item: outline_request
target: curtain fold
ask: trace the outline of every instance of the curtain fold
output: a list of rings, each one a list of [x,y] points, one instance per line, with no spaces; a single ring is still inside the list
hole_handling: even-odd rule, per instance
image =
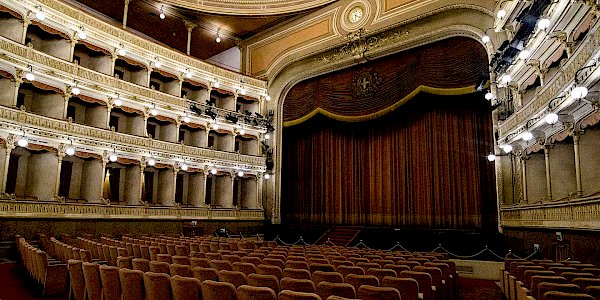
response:
[[[487,161],[486,156],[493,147],[492,123],[489,105],[480,93],[458,96],[441,96],[421,93],[401,108],[379,119],[357,123],[345,123],[319,116],[299,125],[285,128],[283,134],[282,211],[286,222],[379,226],[399,226],[408,228],[463,229],[474,230],[494,227],[496,217],[495,206],[495,184],[493,163]]]

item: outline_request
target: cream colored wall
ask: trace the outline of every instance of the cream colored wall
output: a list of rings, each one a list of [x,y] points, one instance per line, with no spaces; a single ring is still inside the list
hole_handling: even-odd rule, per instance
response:
[[[541,202],[546,195],[546,182],[545,159],[543,150],[537,153],[533,153],[529,154],[529,158],[526,163],[527,177],[527,188],[528,202],[531,203]]]
[[[13,106],[14,104],[16,88],[15,87],[15,83],[11,80],[7,78],[4,78],[0,77],[0,105],[9,106]]]
[[[581,163],[582,183],[582,187],[584,195],[588,195],[600,192],[600,128],[594,128],[592,129],[586,129],[584,134],[580,137],[580,155]]]
[[[171,206],[175,203],[174,199],[175,189],[174,183],[175,183],[174,179],[175,173],[170,168],[165,170],[160,170],[158,178],[158,200],[165,206]]]
[[[560,142],[555,144],[550,150],[550,170],[552,182],[552,196],[553,200],[561,199],[567,197],[572,193],[576,192],[574,157],[573,142]]]
[[[36,94],[32,102],[31,111],[38,114],[57,119],[63,119],[65,112],[65,100],[63,95],[53,93],[55,94]]]
[[[519,203],[518,184],[519,179],[514,172],[513,167],[511,163],[511,157],[507,155],[508,156],[501,156],[499,157],[502,171],[503,170],[502,176],[503,180],[504,199],[500,199],[504,203],[510,205],[510,204]]]
[[[82,167],[82,177],[80,193],[81,197],[91,203],[99,203],[102,196],[103,170],[102,165],[102,161],[98,159],[94,159],[92,160],[85,160]]]
[[[35,197],[39,200],[51,200],[55,193],[54,192],[56,182],[58,167],[58,159],[56,153],[41,152],[43,153],[35,153],[30,155],[27,164],[27,173],[25,195],[28,196]]]
[[[86,107],[85,124],[95,127],[100,128],[107,128],[107,107],[100,105],[95,105]]]
[[[252,177],[250,178],[243,178],[240,180],[241,192],[241,201],[240,206],[249,208],[253,209],[257,207],[257,182],[256,178]]]
[[[213,177],[217,180],[214,181],[216,187],[215,192],[216,201],[214,201],[217,205],[221,205],[222,208],[231,208],[233,205],[233,178],[227,174],[222,176],[217,176]]]
[[[0,21],[0,35],[8,38],[16,42],[21,42],[22,37],[24,28],[23,27],[23,21],[13,18],[6,19],[2,18]]]
[[[204,175],[201,173],[193,173],[189,175],[188,196],[188,203],[195,207],[200,207],[204,202],[205,194]]]

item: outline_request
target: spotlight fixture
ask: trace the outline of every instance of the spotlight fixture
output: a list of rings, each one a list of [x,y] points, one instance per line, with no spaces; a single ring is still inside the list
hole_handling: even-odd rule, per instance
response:
[[[45,14],[42,10],[40,6],[37,6],[38,10],[35,15],[36,19],[39,19],[37,20],[42,21],[46,19],[46,15]]]
[[[150,157],[147,161],[147,165],[150,166],[155,166],[156,162],[154,158],[152,157]]]
[[[216,170],[218,169],[215,168],[211,169],[210,173],[214,175],[216,175],[218,171]]]
[[[519,59],[524,60],[528,59],[530,55],[530,51],[525,49],[523,50],[519,53]]]
[[[486,44],[490,43],[491,40],[489,36],[487,35],[483,35],[481,39],[484,44]]]
[[[555,113],[550,113],[545,116],[545,122],[550,125],[552,125],[556,124],[559,118],[557,114]]]
[[[521,139],[525,141],[529,141],[533,139],[533,135],[530,131],[526,131],[521,134]]]
[[[36,77],[33,73],[33,69],[31,65],[29,65],[28,68],[29,69],[25,74],[25,78],[30,81],[35,81]]]
[[[485,94],[484,98],[485,96],[485,99],[489,101],[494,99],[495,97],[495,95],[490,91],[489,91]]]
[[[264,177],[266,180],[270,179],[270,174],[269,173],[265,173]]]
[[[159,17],[164,20],[166,16],[165,15],[163,10],[163,6],[161,6],[160,11]]]
[[[583,86],[576,86],[571,92],[571,94],[570,94],[573,99],[580,99],[584,98],[588,95],[588,91],[587,87]]]
[[[17,141],[17,145],[21,147],[27,147],[29,142],[25,135],[24,131],[23,134]]]
[[[505,153],[509,153],[512,152],[513,148],[510,144],[508,144],[501,146],[501,147]]]
[[[154,116],[155,116],[159,113],[158,112],[156,108],[155,104],[153,104],[153,106],[151,110],[150,109],[150,113]]]
[[[551,21],[547,18],[543,18],[539,20],[537,26],[540,30],[547,30],[550,26]]]
[[[243,177],[244,176],[244,172],[242,171],[240,171],[236,174],[240,177]]]
[[[497,156],[493,154],[489,154],[487,157],[488,161],[493,162],[491,161],[495,161],[497,157],[495,157]]]
[[[234,124],[238,122],[239,120],[239,118],[231,113],[228,113],[225,117],[225,119],[229,122]]]
[[[497,13],[497,15],[496,15],[498,19],[502,20],[506,15],[507,14],[506,10],[502,9],[500,9]]]

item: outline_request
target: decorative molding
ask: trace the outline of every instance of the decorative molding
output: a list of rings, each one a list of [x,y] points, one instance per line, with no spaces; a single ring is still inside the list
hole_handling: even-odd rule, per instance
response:
[[[223,15],[238,15],[245,16],[249,15],[254,16],[273,15],[294,13],[326,5],[336,0],[205,0],[201,1],[193,0],[166,0],[163,2],[176,6],[182,7],[207,13],[211,13]]]
[[[217,209],[168,207],[136,206],[89,204],[81,204],[49,202],[0,200],[0,218],[33,218],[38,219],[42,218],[65,219],[121,219],[180,220],[264,220],[264,210]]]

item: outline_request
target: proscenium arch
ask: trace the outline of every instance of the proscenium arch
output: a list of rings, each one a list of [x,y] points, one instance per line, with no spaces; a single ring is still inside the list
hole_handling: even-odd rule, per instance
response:
[[[364,61],[357,61],[355,57],[350,57],[328,64],[315,64],[321,53],[289,64],[270,81],[269,92],[275,100],[269,106],[275,111],[275,128],[273,153],[274,157],[274,179],[268,183],[266,199],[270,209],[271,222],[278,225],[281,221],[280,209],[281,193],[282,144],[283,114],[283,105],[288,93],[295,85],[301,81],[347,68],[358,64]],[[382,49],[375,49],[371,52],[365,53],[364,57],[372,60],[390,55],[453,37],[466,37],[474,39],[484,47],[488,55],[488,63],[494,49],[492,44],[485,44],[481,41],[481,37],[486,34],[486,28],[490,28],[494,21],[494,17],[492,12],[469,8],[460,8],[456,10],[462,12],[460,20],[465,22],[448,26],[444,21],[453,16],[445,10],[443,18],[435,18],[440,15],[433,15],[420,21],[426,21],[430,18],[434,18],[433,22],[426,32],[405,40]],[[411,26],[412,23],[405,26]]]

